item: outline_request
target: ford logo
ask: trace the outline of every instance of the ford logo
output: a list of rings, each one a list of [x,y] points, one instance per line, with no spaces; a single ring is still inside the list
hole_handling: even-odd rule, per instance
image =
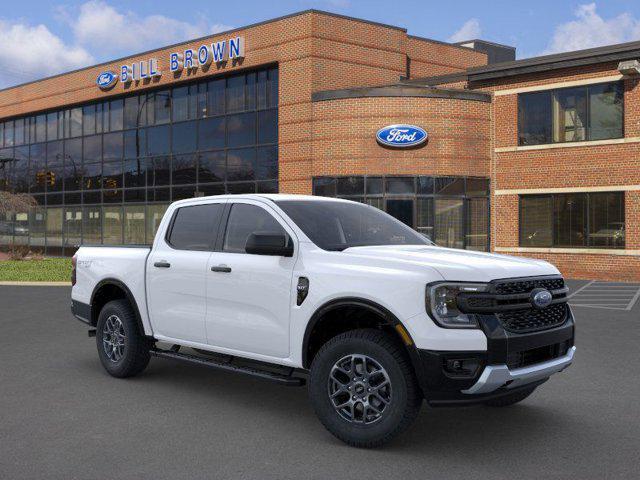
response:
[[[96,82],[97,86],[102,90],[106,90],[112,87],[116,83],[118,79],[117,75],[110,71],[106,71],[97,76]]]
[[[379,130],[376,135],[377,141],[384,145],[397,148],[405,148],[418,146],[426,141],[428,136],[426,131],[419,127],[411,125],[398,124],[396,125],[389,125]]]
[[[532,291],[531,298],[531,302],[534,307],[538,309],[542,309],[549,306],[552,302],[553,298],[551,292],[545,289],[537,289]]]

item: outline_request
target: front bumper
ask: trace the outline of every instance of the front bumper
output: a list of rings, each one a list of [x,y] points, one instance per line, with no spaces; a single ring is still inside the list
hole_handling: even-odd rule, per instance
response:
[[[480,323],[483,331],[487,338],[487,351],[446,351],[418,350],[419,362],[416,369],[422,390],[428,403],[433,406],[449,406],[479,403],[543,383],[552,375],[565,369],[571,364],[575,351],[574,343],[575,327],[573,315],[569,309],[567,320],[560,326],[541,331],[521,334],[509,332],[502,327],[495,315],[480,315]],[[457,372],[450,369],[453,362],[461,362],[468,367]]]

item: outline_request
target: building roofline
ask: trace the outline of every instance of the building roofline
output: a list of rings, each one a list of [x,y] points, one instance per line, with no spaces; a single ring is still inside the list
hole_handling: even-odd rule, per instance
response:
[[[68,71],[18,84],[0,89],[0,93],[13,89],[75,73],[99,67],[117,62],[121,62],[132,57],[137,57],[153,53],[162,50],[168,49],[189,43],[201,41],[216,36],[226,35],[231,33],[272,23],[291,18],[308,14],[317,14],[334,17],[397,30],[407,33],[406,28],[358,18],[335,13],[317,9],[308,9],[296,12],[242,26],[219,32],[216,32],[200,37],[162,46],[141,52],[133,53],[128,55]]]
[[[468,79],[468,75],[466,71],[459,72],[451,73],[427,77],[421,77],[411,78],[401,77],[400,80],[402,84],[418,86],[431,86],[454,82],[465,81]]]
[[[451,45],[455,45],[463,47],[464,45],[465,44],[475,42],[480,42],[494,46],[502,48],[507,48],[512,50],[516,50],[516,47],[510,45],[489,41],[482,39],[478,38],[475,38],[467,40],[460,42],[456,42]],[[470,47],[465,47],[468,48],[472,48]]]
[[[524,74],[541,72],[564,68],[616,61],[640,56],[640,41],[624,43],[542,56],[472,68],[468,69],[469,81],[475,81],[486,80]]]
[[[491,94],[484,92],[480,92],[456,89],[446,89],[424,86],[401,84],[395,84],[386,86],[372,87],[363,87],[321,91],[312,93],[312,101],[316,102],[357,98],[378,97],[407,97],[438,98],[455,99],[472,101],[491,102]]]
[[[461,49],[475,51],[478,53],[486,53],[484,52],[479,52],[473,48],[455,43],[451,43],[426,37],[408,34],[407,37],[414,39],[443,45]]]

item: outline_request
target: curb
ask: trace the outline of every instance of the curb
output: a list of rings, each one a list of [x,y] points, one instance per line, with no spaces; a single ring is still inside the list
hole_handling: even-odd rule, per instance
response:
[[[25,282],[19,281],[0,281],[0,286],[64,286],[71,287],[71,282],[49,282],[41,281],[43,282],[33,281],[29,281]]]

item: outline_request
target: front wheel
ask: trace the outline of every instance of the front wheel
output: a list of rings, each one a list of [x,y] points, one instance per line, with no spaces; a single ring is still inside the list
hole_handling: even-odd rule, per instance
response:
[[[321,422],[332,434],[349,445],[367,448],[377,447],[389,441],[409,426],[417,416],[422,402],[422,396],[413,371],[403,347],[392,337],[380,331],[371,329],[363,329],[346,332],[335,337],[323,346],[313,360],[310,374],[309,389],[312,404]]]
[[[139,332],[134,311],[127,300],[114,300],[106,304],[101,311],[98,320],[96,330],[96,340],[99,357],[102,364],[109,374],[115,377],[123,378],[137,375],[143,371],[149,362],[151,342]]]

